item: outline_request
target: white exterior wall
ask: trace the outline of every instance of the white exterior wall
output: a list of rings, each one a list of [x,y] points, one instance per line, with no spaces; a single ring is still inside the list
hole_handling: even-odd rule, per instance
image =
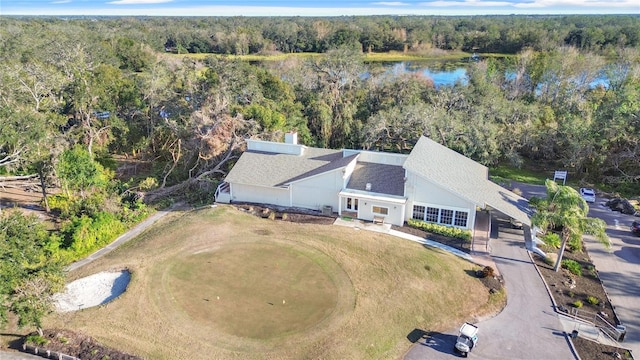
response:
[[[372,151],[356,150],[343,150],[343,156],[347,156],[355,154],[359,154],[359,161],[374,163],[391,165],[402,166],[408,157],[408,155],[402,154],[388,153]]]
[[[404,222],[402,208],[405,205],[394,203],[387,203],[383,201],[379,201],[368,199],[358,199],[358,218],[360,219],[373,221],[374,216],[384,216],[386,224],[395,224],[393,225],[403,226]],[[372,210],[374,206],[384,207],[388,209],[388,215],[385,216],[384,215],[374,214]]]
[[[247,150],[261,151],[275,153],[296,155],[300,155],[304,152],[305,146],[294,143],[282,143],[265,141],[248,139],[247,142]]]
[[[405,184],[405,195],[408,199],[406,207],[405,221],[412,218],[414,204],[418,205],[435,206],[448,209],[468,211],[468,215],[467,228],[473,228],[475,221],[476,204],[473,202],[458,196],[454,193],[449,191],[442,187],[427,181],[411,172],[407,172],[407,180]]]
[[[355,169],[356,165],[357,165],[358,157],[356,157],[345,167],[344,172],[342,176],[342,183],[341,188],[346,188],[347,185],[349,180]]]
[[[230,184],[231,201],[242,202],[247,202],[269,204],[280,206],[290,206],[290,198],[288,189],[280,189],[238,184]]]
[[[299,207],[317,210],[322,210],[322,207],[328,205],[332,206],[334,212],[338,212],[338,194],[342,188],[343,184],[343,174],[341,168],[333,171],[308,178],[291,184],[292,201],[291,206],[295,207]]]

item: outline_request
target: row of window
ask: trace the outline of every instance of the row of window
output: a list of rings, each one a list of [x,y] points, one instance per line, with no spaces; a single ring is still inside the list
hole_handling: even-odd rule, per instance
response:
[[[460,227],[467,227],[468,217],[468,212],[464,211],[423,206],[414,204],[412,218],[445,225],[452,225]],[[346,209],[357,211],[358,209],[358,199],[347,198]],[[388,215],[388,207],[373,206],[371,211],[375,214],[384,215]]]
[[[419,220],[446,225],[452,225],[460,227],[467,227],[468,213],[469,212],[449,209],[444,209],[433,207],[428,207],[414,204],[412,218]]]

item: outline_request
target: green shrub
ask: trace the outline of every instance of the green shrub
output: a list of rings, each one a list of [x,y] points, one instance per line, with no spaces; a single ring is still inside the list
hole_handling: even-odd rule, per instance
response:
[[[577,262],[573,260],[567,259],[563,260],[562,261],[562,268],[566,269],[570,272],[578,276],[582,276],[582,266]]]
[[[146,204],[140,200],[136,200],[133,202],[123,202],[122,207],[120,211],[120,220],[128,224],[133,224],[138,222],[145,218],[149,213],[149,209]]]
[[[587,302],[592,305],[598,305],[599,303],[599,299],[593,296],[588,296],[587,298]]]
[[[75,201],[71,197],[64,194],[56,194],[50,196],[47,198],[50,210],[59,214],[61,218],[65,219],[71,217],[74,206]]]
[[[47,339],[37,334],[31,334],[26,337],[25,341],[27,344],[31,344],[35,345],[40,346],[44,345],[48,343]]]
[[[581,237],[574,237],[570,239],[569,240],[567,244],[568,247],[571,252],[578,252],[582,251],[582,246],[583,246],[582,242]]]
[[[70,252],[69,256],[74,259],[78,259],[89,254],[102,247],[108,244],[124,232],[126,228],[122,222],[114,214],[106,212],[98,212],[94,218],[83,215],[79,217],[75,217],[62,228],[61,232],[63,239],[61,247]]]
[[[550,232],[548,233],[542,237],[542,241],[547,245],[554,248],[558,249],[561,245],[561,239],[559,235],[555,233]]]
[[[459,239],[466,241],[471,241],[471,231],[463,229],[453,227],[430,223],[421,220],[409,219],[408,221],[408,225],[415,228],[431,233]]]
[[[583,302],[579,300],[577,300],[572,303],[572,305],[576,308],[581,308],[583,306]]]

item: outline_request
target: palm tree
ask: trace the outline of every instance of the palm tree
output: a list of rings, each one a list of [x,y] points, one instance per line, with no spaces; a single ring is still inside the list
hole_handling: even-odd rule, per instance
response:
[[[609,239],[605,231],[606,223],[601,219],[587,217],[589,208],[586,202],[575,189],[568,186],[559,185],[550,179],[545,182],[546,188],[546,198],[535,198],[530,199],[530,205],[536,210],[531,219],[531,224],[545,231],[560,231],[562,241],[554,268],[555,272],[559,270],[567,243],[572,249],[582,249],[583,234],[593,235],[608,248],[610,244]]]

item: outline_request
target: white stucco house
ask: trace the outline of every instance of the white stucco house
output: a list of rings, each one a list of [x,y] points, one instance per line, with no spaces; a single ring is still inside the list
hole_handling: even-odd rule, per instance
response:
[[[474,228],[477,211],[498,211],[529,226],[527,200],[488,180],[488,168],[423,136],[408,155],[360,150],[334,150],[308,147],[297,143],[297,133],[287,133],[283,143],[247,139],[247,148],[216,191],[216,201],[222,203],[240,202],[266,204],[284,207],[302,208],[334,213],[364,220],[381,220],[387,223],[401,226],[410,218],[467,229]]]

